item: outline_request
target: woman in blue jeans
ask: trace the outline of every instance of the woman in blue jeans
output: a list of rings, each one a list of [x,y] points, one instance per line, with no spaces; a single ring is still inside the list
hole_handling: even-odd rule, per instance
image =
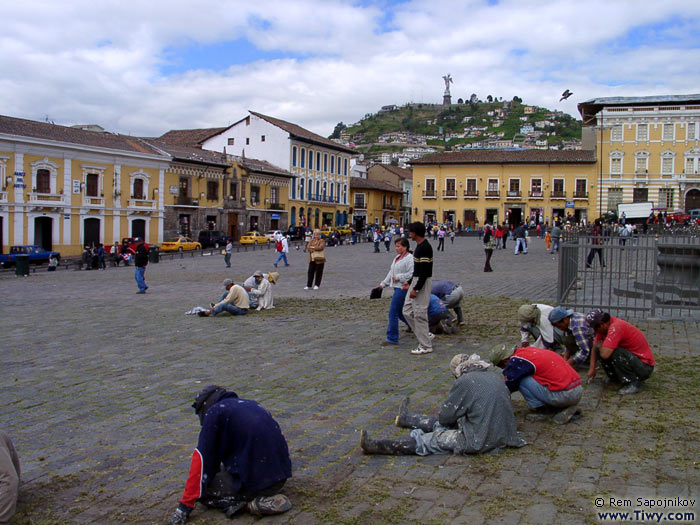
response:
[[[399,319],[409,326],[403,315],[402,311],[406,295],[413,275],[414,267],[413,255],[409,249],[410,245],[408,239],[404,237],[395,239],[394,245],[397,255],[393,261],[390,269],[387,275],[377,288],[381,288],[392,287],[394,291],[388,315],[388,323],[386,339],[381,345],[398,344],[399,336]]]

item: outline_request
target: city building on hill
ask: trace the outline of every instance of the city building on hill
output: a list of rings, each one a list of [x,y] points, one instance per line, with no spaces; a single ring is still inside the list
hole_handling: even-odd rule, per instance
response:
[[[368,225],[375,224],[382,225],[401,224],[402,217],[401,213],[403,193],[401,189],[385,181],[356,178],[351,178],[350,185],[352,199],[351,218],[354,226],[358,231]]]
[[[593,187],[596,171],[595,153],[589,150],[567,151],[537,150],[471,150],[437,153],[412,161],[413,173],[413,220],[462,223],[464,227],[474,228],[485,223],[504,223],[517,224],[522,221],[550,222],[557,217],[581,221],[590,220],[595,210]]]
[[[617,204],[637,202],[653,202],[656,208],[670,212],[677,210],[687,211],[700,208],[700,94],[639,97],[613,97],[592,99],[577,105],[583,119],[583,147],[596,148],[599,165],[597,175],[599,179],[598,193],[600,212],[617,211]]]
[[[248,115],[216,134],[201,141],[202,148],[234,155],[262,160],[291,173],[292,177],[288,185],[289,201],[289,225],[304,225],[316,228],[325,225],[334,226],[348,224],[350,165],[351,157],[355,154],[354,150],[286,121],[251,111]]]

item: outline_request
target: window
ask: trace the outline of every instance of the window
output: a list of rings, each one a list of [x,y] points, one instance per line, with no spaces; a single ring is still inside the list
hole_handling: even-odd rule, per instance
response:
[[[50,193],[50,171],[47,169],[38,169],[36,175],[36,189],[37,193],[43,193],[47,194]]]
[[[663,124],[663,132],[662,136],[664,141],[672,141],[674,138],[674,124],[670,123],[666,124]]]
[[[300,167],[303,168],[305,167],[305,163],[306,153],[305,148],[301,148],[300,153]]]
[[[612,127],[611,134],[611,139],[612,141],[616,141],[618,142],[623,140],[623,126],[621,125],[615,125]]]
[[[279,201],[279,188],[277,187],[271,187],[270,190],[270,203],[273,204],[277,204]]]
[[[249,145],[250,143],[250,139],[248,138],[246,138],[246,145]]]
[[[323,172],[326,173],[328,172],[328,154],[326,153],[324,153],[323,160]]]
[[[633,188],[633,202],[648,202],[648,188]]]
[[[343,175],[346,176],[347,176],[348,159],[346,158],[344,158],[343,167]]]
[[[520,180],[518,179],[509,179],[509,196],[519,196],[520,192]]]
[[[617,206],[623,202],[623,192],[622,188],[608,188],[608,202],[607,209],[617,212]]]
[[[334,173],[335,169],[335,156],[331,155],[330,160],[330,172],[333,173]]]
[[[636,140],[639,141],[647,141],[648,139],[648,124],[637,124],[637,136]]]
[[[553,178],[553,184],[552,188],[553,196],[558,197],[565,197],[565,187],[563,178]]]
[[[227,144],[230,145],[234,145],[235,141],[235,139],[233,138],[228,138],[227,140]]]
[[[446,179],[446,183],[445,196],[447,196],[451,197],[456,196],[456,179],[452,178],[448,179]]]
[[[230,182],[229,191],[229,195],[232,199],[233,200],[237,200],[238,186],[237,182]]]
[[[355,208],[364,209],[366,208],[365,198],[365,194],[363,193],[356,193],[354,199],[354,206]]]
[[[341,173],[341,157],[339,156],[337,156],[337,174],[340,175]]]
[[[344,184],[343,187],[343,204],[347,204],[347,184]]]
[[[668,156],[670,157],[663,157],[662,160],[662,173],[665,174],[672,174],[673,172],[673,161],[674,161],[673,157]]]
[[[531,179],[531,195],[534,196],[541,196],[542,194],[542,180],[540,179]]]
[[[144,180],[140,178],[135,178],[133,181],[133,199],[144,199]]]
[[[696,140],[697,138],[697,130],[698,124],[690,122],[686,124],[687,129],[686,136],[686,140]]]
[[[210,200],[218,200],[218,182],[216,181],[207,181],[207,199]]]
[[[315,186],[315,194],[314,198],[317,200],[319,200],[320,194],[320,182],[321,181],[317,180]]]
[[[498,179],[488,179],[487,192],[487,194],[497,196],[499,193],[499,183]]]
[[[659,191],[659,196],[658,207],[665,207],[670,210],[674,208],[674,189],[670,188],[660,188]]]
[[[297,183],[296,179],[292,181],[291,188],[291,199],[296,199],[296,193]],[[294,214],[292,214],[291,213],[290,218],[293,222],[294,218]]]
[[[292,148],[292,167],[296,167],[297,165],[297,148],[298,147],[294,146]]]
[[[99,175],[90,173],[86,175],[86,196],[94,197],[98,197],[99,183]]]
[[[645,156],[636,156],[635,161],[635,172],[638,173],[646,173],[648,164],[648,158]]]
[[[329,196],[331,201],[333,200],[334,194],[334,188],[335,184],[331,182],[330,184],[329,191]]]
[[[265,142],[265,137],[266,139],[265,135],[261,135],[261,142]]]
[[[467,179],[466,182],[466,195],[475,196],[478,194],[477,189],[477,180],[475,179]]]
[[[435,180],[433,179],[426,179],[425,184],[425,196],[435,196]]]
[[[339,200],[340,194],[340,184],[338,181],[336,184],[336,199]]]
[[[621,174],[622,172],[622,158],[620,157],[613,157],[611,159],[610,172],[613,174]]]
[[[299,181],[299,197],[302,201],[304,198],[304,191],[305,179],[301,178]]]
[[[583,198],[587,197],[587,180],[585,179],[576,179],[575,197]]]
[[[310,150],[308,152],[308,168],[309,170],[313,169],[313,152],[314,151]]]
[[[250,188],[250,197],[251,205],[255,205],[259,204],[260,188],[259,186],[255,185],[251,185]]]
[[[316,155],[316,171],[320,171],[321,167],[321,156],[320,152],[317,152]]]

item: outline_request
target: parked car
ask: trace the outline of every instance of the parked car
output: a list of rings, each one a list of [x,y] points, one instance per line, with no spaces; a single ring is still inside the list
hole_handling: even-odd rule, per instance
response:
[[[199,250],[202,249],[202,245],[198,242],[196,242],[187,237],[179,236],[178,237],[169,241],[161,243],[161,251],[165,252],[178,251],[180,252],[185,251]]]
[[[20,254],[29,256],[29,260],[30,264],[42,264],[48,261],[51,255],[55,254],[60,261],[60,253],[55,251],[48,251],[37,245],[19,245],[10,247],[10,252],[7,254],[0,254],[0,264],[4,267],[10,267],[15,265],[15,256]]]
[[[275,241],[275,234],[281,234],[280,230],[268,230],[264,235],[272,241]]]
[[[215,230],[200,230],[198,237],[198,241],[204,249],[210,247],[218,248],[221,246],[225,246],[230,238],[231,237],[226,236],[223,231]]]
[[[289,235],[289,240],[304,240],[306,228],[302,226],[290,226],[286,233]]]
[[[139,244],[143,243],[147,251],[152,245],[151,244],[144,242],[143,238],[139,237],[132,237],[130,238],[122,238],[122,253],[127,249],[134,253],[135,253],[137,248]]]
[[[344,225],[337,227],[336,230],[340,235],[349,235],[352,233],[351,229],[349,225]]]
[[[269,238],[263,235],[258,232],[252,231],[254,232],[249,232],[240,238],[240,244],[267,244],[271,242]]]

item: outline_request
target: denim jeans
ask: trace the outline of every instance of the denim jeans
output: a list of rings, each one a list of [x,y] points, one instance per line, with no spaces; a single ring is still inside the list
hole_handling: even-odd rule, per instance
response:
[[[286,252],[279,252],[279,255],[277,259],[274,264],[275,265],[276,265],[282,260],[284,260],[285,266],[287,266],[289,265],[287,259]]]
[[[570,390],[552,391],[547,388],[536,381],[533,376],[528,376],[519,383],[519,390],[530,408],[535,409],[545,405],[548,405],[562,408],[578,404],[582,396],[582,388],[580,385]]]
[[[227,268],[230,268],[231,266],[230,262],[231,260],[231,253],[226,253],[224,257],[224,260]]]
[[[559,250],[559,246],[560,238],[556,237],[558,238],[552,238],[552,252],[558,252]]]
[[[145,281],[145,273],[146,267],[135,267],[135,279],[137,283],[139,291],[145,292],[148,287]]]
[[[386,340],[391,343],[398,344],[399,340],[399,320],[403,321],[408,327],[408,323],[403,314],[403,307],[408,290],[403,290],[400,288],[394,288],[394,290],[388,316],[388,323],[386,335]]]
[[[247,314],[248,310],[239,308],[231,303],[225,303],[214,308],[213,315],[215,316],[223,312],[226,312],[232,315],[243,315]]]
[[[515,247],[514,252],[516,255],[521,251],[526,254],[527,252],[527,244],[526,239],[522,238],[517,238]]]

